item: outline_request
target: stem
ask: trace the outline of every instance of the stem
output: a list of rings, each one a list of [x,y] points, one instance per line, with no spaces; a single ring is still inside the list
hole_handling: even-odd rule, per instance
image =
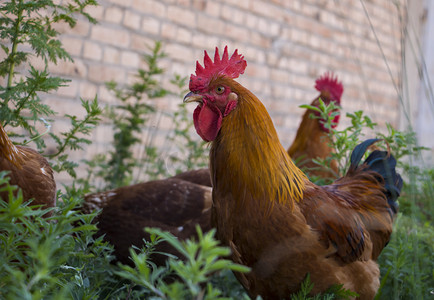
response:
[[[59,148],[58,146],[58,151],[54,154],[52,154],[47,157],[52,158],[53,158],[57,156],[63,152],[66,148],[69,143],[70,140],[75,137],[75,135],[83,125],[84,124],[86,124],[92,117],[92,115],[88,114],[85,119],[76,125],[69,133],[66,137],[62,145],[61,144]]]
[[[12,85],[13,78],[15,65],[15,56],[17,51],[17,47],[19,43],[19,34],[20,26],[22,19],[23,10],[21,9],[22,5],[22,0],[20,0],[18,5],[19,9],[16,22],[14,28],[15,26],[15,33],[13,38],[11,54],[11,60],[9,72],[8,76],[7,89],[9,89]],[[5,105],[7,105],[8,100],[6,98],[6,102]]]
[[[17,106],[17,107],[14,112],[13,112],[16,117],[20,116],[20,113],[22,109],[23,109],[25,104],[31,96],[32,94],[36,92],[36,85],[35,85],[30,92],[28,92],[27,96],[21,100],[19,106]],[[4,126],[6,126],[8,123],[9,125],[9,120],[6,120],[3,125]]]

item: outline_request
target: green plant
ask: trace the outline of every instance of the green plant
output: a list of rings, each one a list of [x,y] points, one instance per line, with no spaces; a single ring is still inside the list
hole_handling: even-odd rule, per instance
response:
[[[107,109],[108,115],[113,121],[114,134],[113,139],[113,149],[106,154],[99,154],[91,160],[86,162],[89,170],[86,182],[102,179],[105,183],[103,188],[113,188],[128,185],[136,182],[138,177],[143,180],[162,178],[172,175],[167,167],[168,163],[175,172],[185,171],[197,167],[202,167],[206,165],[206,153],[202,143],[191,136],[192,123],[184,104],[178,104],[178,111],[173,113],[166,111],[157,111],[155,107],[155,101],[165,96],[170,95],[180,97],[185,93],[186,77],[175,75],[170,83],[180,92],[174,92],[164,88],[158,78],[164,71],[159,65],[160,60],[166,56],[162,51],[162,46],[160,42],[156,42],[153,48],[150,48],[150,54],[146,54],[142,57],[147,65],[146,69],[139,69],[136,75],[138,81],[131,85],[121,86],[114,82],[107,83],[107,87],[114,93],[120,104]],[[166,141],[170,143],[170,150],[174,149],[175,153],[167,154],[168,149],[155,146],[153,139],[156,129],[148,124],[150,120],[154,120],[159,115],[164,115],[171,118],[174,123],[174,131],[167,134]],[[134,154],[134,150],[139,146],[143,146],[143,155]],[[147,134],[147,139],[143,142],[140,136],[143,132]],[[142,175],[147,176],[134,176],[135,173]]]
[[[145,54],[143,57],[147,65],[147,69],[139,69],[136,76],[138,80],[136,83],[120,88],[117,83],[113,82],[107,83],[108,89],[114,92],[116,98],[120,100],[121,104],[109,109],[109,115],[113,122],[114,132],[113,151],[109,152],[106,165],[105,180],[107,187],[112,188],[129,184],[131,182],[133,170],[140,162],[134,157],[132,147],[141,142],[140,138],[136,135],[141,132],[149,117],[155,110],[153,104],[149,103],[148,99],[160,98],[168,94],[168,91],[161,86],[156,76],[162,74],[163,70],[158,66],[157,62],[165,56],[161,49],[161,43],[156,42],[151,54]],[[151,153],[151,149],[146,150]]]
[[[300,291],[292,295],[291,294],[291,299],[298,300],[317,300],[324,299],[322,300],[343,299],[351,299],[358,296],[358,294],[351,291],[343,288],[343,285],[335,285],[329,288],[326,292],[313,296],[309,296],[309,294],[315,285],[310,281],[310,276],[308,273],[305,279],[301,285]]]
[[[131,251],[131,255],[135,268],[121,264],[121,271],[117,272],[119,276],[127,279],[136,284],[136,292],[138,288],[154,299],[223,299],[222,292],[208,281],[208,277],[212,274],[224,270],[230,270],[240,272],[247,272],[249,269],[247,267],[235,264],[232,261],[219,258],[230,255],[230,250],[225,247],[218,246],[218,241],[214,239],[215,229],[207,233],[202,233],[201,229],[197,226],[198,237],[197,241],[190,240],[180,241],[170,233],[161,230],[157,228],[145,229],[154,236],[154,243],[165,241],[181,253],[183,259],[176,259],[173,257],[169,257],[166,267],[157,267],[148,260],[150,254],[149,247],[137,255],[135,251]],[[171,277],[172,281],[164,281]]]
[[[376,299],[430,299],[434,290],[434,261],[431,256],[434,251],[434,227],[428,222],[422,223],[414,216],[407,216],[400,213],[395,221],[392,238],[389,244],[383,251],[379,259],[382,276],[381,288]]]
[[[0,198],[0,258],[2,262],[0,266],[0,298],[5,299],[83,299],[83,294],[87,297],[94,297],[105,291],[110,280],[105,277],[112,272],[110,265],[112,249],[102,239],[92,237],[96,230],[96,226],[91,224],[96,214],[84,215],[76,212],[81,199],[64,197],[58,207],[43,210],[23,201],[21,190],[15,198],[12,193],[16,188],[9,185],[6,173],[2,172],[0,176],[0,188],[9,192],[8,203]],[[45,218],[44,216],[48,210],[55,210],[53,217]]]
[[[324,124],[325,128],[329,129],[328,135],[332,142],[331,146],[335,151],[329,154],[331,155],[324,159],[314,159],[313,161],[320,166],[332,171],[329,167],[332,160],[336,160],[341,175],[344,175],[349,166],[350,162],[349,160],[351,152],[360,141],[364,134],[363,130],[369,129],[373,129],[377,124],[373,122],[368,116],[364,115],[363,111],[357,111],[353,113],[347,113],[346,116],[351,122],[350,126],[341,130],[332,127],[332,123],[335,116],[339,113],[340,107],[333,102],[327,105],[319,98],[319,105],[318,107],[310,105],[301,105],[300,108],[310,109],[319,113],[319,115],[311,114],[309,117],[324,120],[326,120]],[[337,173],[335,177],[340,177]]]
[[[45,143],[37,129],[36,122],[42,122],[46,127],[50,127],[50,120],[45,118],[52,116],[56,113],[47,105],[41,101],[40,94],[52,92],[67,84],[68,80],[49,75],[48,62],[57,63],[59,59],[73,61],[58,39],[58,31],[52,26],[57,23],[64,22],[71,27],[75,26],[77,13],[83,15],[91,22],[96,21],[83,10],[88,6],[97,4],[95,0],[75,0],[65,4],[57,4],[51,0],[36,1],[12,0],[0,4],[0,37],[2,41],[1,48],[6,56],[0,63],[0,77],[6,78],[6,86],[0,86],[0,117],[3,126],[10,125],[14,127],[20,127],[26,129],[26,135],[19,135],[22,137],[29,136],[29,141],[25,137],[23,143],[35,142],[40,151],[45,150]],[[91,104],[82,100],[82,106],[86,109],[87,115],[82,121],[77,121],[77,116],[66,116],[71,120],[72,128],[68,133],[63,133],[59,136],[49,133],[57,145],[57,152],[49,157],[55,160],[55,171],[67,171],[70,175],[75,176],[74,168],[76,164],[67,160],[66,149],[78,149],[82,143],[91,143],[87,138],[77,136],[81,134],[87,135],[92,127],[99,121],[98,115],[102,114],[95,99]],[[33,66],[29,59],[33,55],[43,61],[45,68],[41,70]],[[19,67],[29,68],[27,73],[24,68],[18,73]]]

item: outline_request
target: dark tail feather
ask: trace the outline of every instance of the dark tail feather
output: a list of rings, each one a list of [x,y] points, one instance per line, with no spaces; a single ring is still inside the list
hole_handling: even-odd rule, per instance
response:
[[[365,141],[356,146],[353,151],[350,159],[351,165],[350,169],[356,169],[360,162],[368,147],[380,140],[381,139],[369,139]]]
[[[401,176],[396,171],[396,159],[387,151],[374,150],[363,163],[368,166],[368,169],[376,172],[381,176],[384,181],[384,186],[386,190],[385,194],[389,205],[391,209],[391,214],[392,216],[396,214],[398,210],[398,204],[396,201],[400,194],[403,183]],[[361,159],[369,146],[380,140],[378,139],[369,139],[355,147],[351,156],[351,163],[350,170],[355,170],[360,163]]]

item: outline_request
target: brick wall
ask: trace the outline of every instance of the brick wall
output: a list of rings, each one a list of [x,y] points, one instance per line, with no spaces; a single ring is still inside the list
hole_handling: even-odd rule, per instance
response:
[[[222,0],[218,1],[174,0],[100,0],[100,5],[87,11],[99,21],[95,26],[81,20],[73,30],[59,26],[64,46],[74,58],[74,63],[62,63],[52,68],[54,72],[72,80],[69,86],[59,90],[58,95],[47,96],[46,100],[59,112],[82,114],[79,103],[79,97],[92,98],[96,93],[102,105],[115,103],[115,99],[104,86],[104,82],[114,80],[121,84],[134,81],[133,75],[138,67],[144,67],[140,56],[147,51],[146,45],[153,45],[154,41],[162,41],[168,57],[162,62],[166,72],[162,79],[167,85],[174,72],[186,76],[193,72],[196,59],[202,60],[204,48],[213,54],[215,46],[222,47],[228,44],[230,52],[237,48],[245,57],[249,66],[240,81],[263,101],[272,117],[284,147],[288,147],[292,141],[303,110],[297,106],[310,102],[317,94],[313,87],[315,78],[327,70],[333,70],[344,83],[345,90],[342,102],[344,113],[362,109],[384,128],[385,121],[397,125],[399,120],[397,88],[400,83],[401,51],[400,47],[401,27],[398,10],[392,1],[374,0],[356,0],[338,1],[316,0],[293,1],[283,0]],[[93,133],[94,144],[83,153],[74,154],[76,158],[90,158],[96,153],[106,151],[111,135],[110,124],[103,124]],[[157,106],[162,109],[174,110],[181,99],[169,98],[157,101]],[[53,125],[53,130],[63,130],[67,124],[61,119]],[[167,131],[171,127],[165,123]]]

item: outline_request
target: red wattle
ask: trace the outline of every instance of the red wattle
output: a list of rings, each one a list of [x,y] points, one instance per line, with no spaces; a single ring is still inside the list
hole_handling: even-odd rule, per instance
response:
[[[195,110],[193,115],[194,125],[199,136],[204,140],[208,142],[212,141],[216,138],[221,126],[222,119],[222,115],[219,109],[213,106],[208,106],[205,101],[201,106],[199,105]]]

